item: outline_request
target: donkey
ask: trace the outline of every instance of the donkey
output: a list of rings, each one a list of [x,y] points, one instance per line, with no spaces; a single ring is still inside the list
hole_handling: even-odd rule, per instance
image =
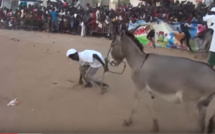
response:
[[[143,46],[139,42],[134,36],[133,34],[127,31],[123,31],[121,34],[115,37],[111,44],[110,55],[108,56],[108,60],[113,62],[118,66],[125,58],[132,71],[132,79],[136,86],[135,95],[135,104],[128,119],[124,121],[124,125],[128,126],[132,124],[134,115],[139,104],[139,101],[144,92],[148,92],[151,97],[151,105],[153,124],[153,130],[157,132],[159,131],[159,125],[156,111],[154,110],[155,104],[155,98],[160,98],[165,100],[176,104],[185,103],[187,104],[188,102],[193,101],[197,104],[199,115],[199,123],[202,131],[206,131],[206,127],[205,124],[209,124],[204,122],[206,116],[208,106],[212,100],[211,98],[215,92],[215,71],[209,66],[205,63],[195,61],[185,58],[179,57],[167,56],[155,54],[147,54],[143,52]],[[214,119],[212,115],[210,119]]]

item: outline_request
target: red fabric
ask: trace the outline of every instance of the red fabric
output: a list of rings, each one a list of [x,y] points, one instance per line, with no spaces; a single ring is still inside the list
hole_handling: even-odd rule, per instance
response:
[[[191,23],[192,19],[192,17],[189,17],[187,21],[189,23]]]
[[[91,25],[97,22],[96,21],[95,19],[91,20],[90,23]]]
[[[157,11],[155,11],[154,14],[155,17],[157,17]]]
[[[96,13],[93,13],[92,16],[92,20],[90,22],[91,28],[94,30],[96,26]]]
[[[63,5],[63,7],[67,7],[68,6],[66,2],[64,2]]]
[[[96,13],[93,13],[92,16],[93,19],[96,19]]]
[[[7,15],[8,18],[10,16],[10,12],[8,12]]]
[[[169,13],[167,13],[165,17],[166,17],[167,21],[169,18]]]
[[[14,18],[14,22],[17,22],[17,20],[18,19]]]
[[[37,20],[41,20],[42,19],[41,15],[37,15]]]

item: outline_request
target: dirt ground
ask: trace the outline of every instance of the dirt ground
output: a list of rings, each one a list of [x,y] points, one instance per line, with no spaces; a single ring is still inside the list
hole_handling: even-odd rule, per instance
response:
[[[122,127],[123,120],[127,118],[130,113],[134,99],[134,85],[130,77],[130,68],[128,67],[123,75],[107,74],[105,80],[110,86],[106,95],[100,95],[100,88],[85,89],[77,84],[79,76],[78,64],[66,58],[66,52],[68,48],[76,48],[77,50],[92,49],[100,51],[105,57],[111,42],[111,41],[103,38],[85,37],[75,36],[63,34],[52,34],[40,32],[14,31],[0,30],[0,95],[0,132],[44,132],[114,132],[118,133],[123,132],[151,132],[152,127],[151,112],[148,105],[149,96],[145,95],[142,100],[142,104],[135,117],[134,124],[130,127]],[[156,109],[158,113],[161,132],[198,132],[199,130],[196,117],[193,114],[195,106],[190,104],[184,108],[183,104],[178,105],[172,104],[161,100],[157,100],[158,107]],[[193,54],[178,50],[155,48],[157,49],[146,48],[146,52],[164,54],[187,57],[198,60],[205,61],[200,54]],[[7,107],[7,103],[14,98],[18,98],[19,104],[13,107]],[[101,69],[97,77],[101,78],[102,74]]]

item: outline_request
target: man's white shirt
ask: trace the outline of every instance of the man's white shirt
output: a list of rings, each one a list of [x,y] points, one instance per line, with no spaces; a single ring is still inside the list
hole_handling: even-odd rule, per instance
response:
[[[98,55],[98,56],[105,64],[104,58],[101,53],[94,50],[85,50],[83,51],[78,53],[79,57],[79,65],[82,66],[86,65],[90,65],[90,67],[94,68],[98,68],[102,66],[102,65],[99,61],[94,58],[93,57],[94,54]]]

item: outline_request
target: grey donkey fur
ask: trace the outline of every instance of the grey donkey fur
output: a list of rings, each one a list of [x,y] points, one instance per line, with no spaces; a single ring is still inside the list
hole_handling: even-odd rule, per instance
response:
[[[128,119],[124,121],[124,124],[128,126],[132,124],[135,111],[139,104],[139,101],[144,92],[148,92],[151,96],[152,100],[151,106],[153,123],[153,130],[157,132],[159,131],[159,125],[157,116],[155,110],[154,111],[155,104],[154,102],[155,98],[160,98],[165,100],[176,104],[183,103],[187,103],[191,101],[196,103],[198,107],[199,113],[199,122],[202,132],[207,130],[206,124],[211,125],[204,121],[206,121],[207,108],[215,91],[215,71],[209,66],[205,63],[195,61],[185,58],[179,57],[167,56],[155,54],[145,54],[143,51],[143,47],[129,31],[123,31],[120,36],[116,36],[116,37],[111,44],[111,54],[109,58],[118,65],[125,59],[132,70],[132,79],[136,86],[136,101],[134,106]],[[214,118],[212,115],[210,119]],[[207,101],[208,105],[205,104]]]

